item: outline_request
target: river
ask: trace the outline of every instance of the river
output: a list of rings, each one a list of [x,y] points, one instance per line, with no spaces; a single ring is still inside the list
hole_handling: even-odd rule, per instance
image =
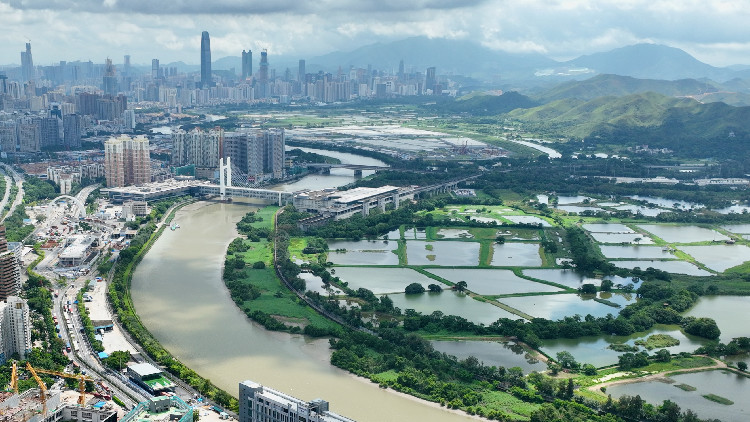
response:
[[[233,303],[221,279],[221,268],[228,243],[237,236],[235,223],[255,205],[238,202],[228,204],[199,202],[188,206],[179,211],[175,220],[182,227],[175,231],[166,230],[137,267],[132,284],[133,301],[142,322],[167,350],[199,374],[236,396],[239,382],[249,379],[308,401],[319,397],[331,402],[331,410],[360,422],[429,420],[439,422],[472,420],[469,416],[449,411],[433,404],[381,389],[376,385],[332,366],[329,362],[330,353],[327,340],[311,340],[302,336],[268,331],[249,320]],[[329,176],[308,176],[292,184],[280,187],[285,190],[332,187],[354,181],[353,175],[335,174]],[[383,164],[378,161],[350,154],[313,151],[358,164]]]

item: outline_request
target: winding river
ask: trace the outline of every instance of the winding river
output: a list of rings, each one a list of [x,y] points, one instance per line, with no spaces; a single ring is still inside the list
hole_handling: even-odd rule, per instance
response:
[[[200,202],[184,207],[175,217],[181,228],[175,231],[166,230],[137,267],[132,284],[133,301],[143,323],[168,351],[201,375],[232,394],[236,394],[239,382],[250,379],[305,400],[321,397],[331,403],[331,410],[361,422],[430,420],[437,422],[471,420],[467,415],[449,411],[434,404],[382,389],[376,385],[332,366],[329,362],[330,353],[327,340],[311,340],[301,336],[267,331],[249,320],[233,303],[221,279],[221,268],[228,243],[237,236],[235,224],[245,213],[259,205],[237,202],[230,204]],[[332,176],[308,176],[292,184],[278,187],[283,190],[318,189],[349,183],[355,179],[350,171],[334,169]],[[338,158],[347,163],[384,165],[379,161],[350,154],[313,151]]]

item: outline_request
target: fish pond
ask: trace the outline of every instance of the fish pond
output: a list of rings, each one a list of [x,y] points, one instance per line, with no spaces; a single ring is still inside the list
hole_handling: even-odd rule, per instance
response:
[[[371,290],[375,294],[379,294],[403,292],[408,285],[415,282],[422,284],[426,289],[429,284],[437,284],[444,288],[449,288],[449,286],[432,279],[414,270],[406,268],[380,268],[358,267],[335,267],[335,276],[348,283],[348,287],[353,289],[364,288]]]
[[[509,368],[516,367],[520,367],[526,373],[533,371],[545,371],[547,367],[545,363],[536,359],[521,346],[513,342],[503,341],[472,341],[457,340],[453,341],[432,341],[431,344],[437,351],[455,356],[461,360],[465,359],[471,356],[475,357],[486,366],[492,366]]]
[[[406,241],[408,265],[428,265],[451,266],[477,266],[479,263],[479,257],[480,243],[467,241],[437,241],[433,242],[419,241]]]
[[[552,292],[557,292],[562,290],[553,286],[528,280],[517,276],[510,270],[498,269],[462,269],[430,268],[427,271],[449,281],[456,283],[460,281],[466,281],[470,291],[482,295],[499,295],[523,293]]]
[[[403,310],[408,309],[413,309],[424,314],[430,314],[436,311],[440,311],[445,315],[457,315],[475,323],[483,323],[487,325],[491,324],[501,318],[519,319],[520,317],[493,305],[476,300],[464,293],[449,291],[445,291],[438,293],[428,292],[420,294],[393,294],[389,295],[395,306]]]

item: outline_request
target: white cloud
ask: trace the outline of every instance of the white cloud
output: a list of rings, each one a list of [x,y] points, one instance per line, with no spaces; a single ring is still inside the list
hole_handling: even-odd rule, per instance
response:
[[[496,50],[543,53],[556,58],[568,58],[646,41],[676,46],[716,65],[750,62],[750,49],[744,48],[750,12],[745,1],[649,0],[526,0],[522,2],[506,0],[481,1],[449,0],[322,0],[315,2],[300,2],[296,0],[214,0],[209,5],[203,0],[184,0],[176,3],[148,0],[0,0],[3,29],[0,33],[0,63],[18,63],[24,42],[30,37],[36,64],[49,64],[62,60],[84,59],[102,63],[104,58],[132,54],[134,63],[147,63],[155,57],[167,62],[180,60],[197,64],[200,32],[206,30],[211,33],[213,58],[217,59],[249,48],[256,52],[265,47],[273,55],[290,54],[308,57],[336,50],[348,50],[378,41],[388,41],[419,35],[437,38],[470,39]]]

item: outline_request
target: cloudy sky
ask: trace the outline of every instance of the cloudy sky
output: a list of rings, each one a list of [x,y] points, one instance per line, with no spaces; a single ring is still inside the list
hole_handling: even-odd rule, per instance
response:
[[[493,49],[512,51],[535,51],[557,59],[565,59],[642,42],[653,42],[677,47],[712,65],[750,64],[750,6],[747,0],[371,0],[0,0],[0,64],[18,64],[25,42],[31,40],[35,65],[48,65],[63,60],[90,60],[100,62],[110,56],[120,63],[124,54],[131,54],[133,64],[146,64],[156,57],[164,63],[181,60],[190,64],[199,63],[200,34],[204,29],[211,33],[213,60],[229,55],[238,56],[243,49],[261,50],[266,47],[272,55],[290,55],[303,58],[338,50],[348,51],[378,41],[389,41],[418,35],[473,40]]]

